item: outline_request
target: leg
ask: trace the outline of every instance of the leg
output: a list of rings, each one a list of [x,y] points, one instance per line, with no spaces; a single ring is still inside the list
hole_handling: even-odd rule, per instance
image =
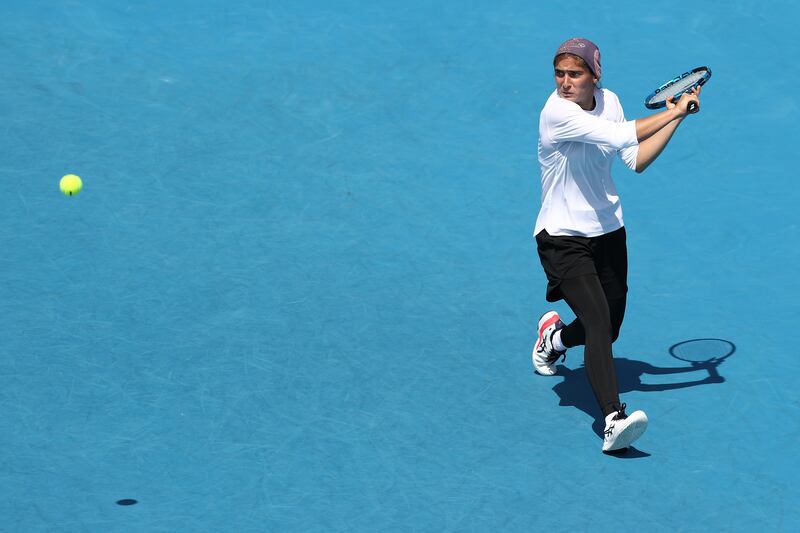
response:
[[[626,307],[627,295],[623,295],[622,297],[608,300],[611,315],[612,335],[612,342],[614,342],[618,339],[622,323],[624,319],[625,311]]]
[[[567,303],[576,315],[585,336],[584,362],[588,379],[604,416],[619,409],[620,405],[616,375],[611,351],[612,337],[612,324],[610,307],[598,277],[594,274],[562,281],[561,290]],[[570,342],[570,333],[581,332],[577,327],[573,328],[574,323],[561,330],[562,343]]]
[[[607,298],[610,314],[611,324],[611,337],[613,343],[618,339],[622,323],[624,319],[627,298],[624,294],[623,296],[615,299],[611,299]],[[561,339],[564,345],[568,348],[585,345],[585,328],[578,317],[575,320],[561,330]]]
[[[592,260],[602,287],[610,311],[611,321],[612,342],[617,340],[625,312],[627,296],[627,280],[628,268],[626,238],[626,232],[623,227],[611,233],[600,237],[590,239],[589,244],[592,256]],[[561,331],[561,339],[566,347],[585,345],[585,333],[584,326],[578,318]]]

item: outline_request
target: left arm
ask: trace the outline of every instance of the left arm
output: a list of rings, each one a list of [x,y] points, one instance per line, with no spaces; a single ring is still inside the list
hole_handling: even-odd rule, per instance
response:
[[[662,152],[670,140],[683,118],[676,118],[670,122],[655,134],[639,144],[639,148],[636,160],[635,172],[642,173]]]
[[[640,143],[636,160],[635,171],[639,173],[643,172],[662,152],[670,140],[676,130],[687,114],[686,108],[691,100],[699,103],[700,86],[692,91],[684,94],[681,98],[678,103],[673,102],[671,98],[667,100],[667,108],[672,109],[678,107],[681,112],[676,115],[676,118],[671,121],[654,134]]]

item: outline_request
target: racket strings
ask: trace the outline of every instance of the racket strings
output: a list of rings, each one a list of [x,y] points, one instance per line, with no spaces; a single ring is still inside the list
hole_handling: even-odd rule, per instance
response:
[[[694,86],[704,77],[704,73],[694,73],[680,80],[674,84],[667,87],[658,93],[654,99],[655,100],[666,100],[669,96],[674,96],[687,90]]]

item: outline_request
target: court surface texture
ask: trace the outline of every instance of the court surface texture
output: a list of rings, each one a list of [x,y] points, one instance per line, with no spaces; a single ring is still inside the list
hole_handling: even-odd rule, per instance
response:
[[[2,214],[0,401],[0,532],[341,531],[791,531],[800,523],[797,304],[800,293],[797,70],[795,34],[797,3],[740,1],[650,7],[631,1],[599,6],[525,2],[119,1],[6,1],[0,22]],[[557,44],[572,36],[590,37],[602,49],[603,85],[617,93],[630,120],[648,115],[643,98],[665,80],[701,64],[712,68],[699,114],[686,119],[659,160],[640,176],[615,163],[613,174],[623,202],[630,258],[629,305],[615,353],[623,401],[651,418],[648,432],[625,455],[602,455],[599,414],[585,377],[582,349],[572,349],[552,379],[533,374],[530,356],[537,319],[551,307],[572,319],[565,304],[549,305],[532,234],[541,194],[536,149],[539,111],[553,89],[552,60]],[[57,180],[70,172],[83,177],[84,190],[74,198],[61,195]],[[728,356],[719,364],[690,363],[675,356],[688,354],[698,359]]]

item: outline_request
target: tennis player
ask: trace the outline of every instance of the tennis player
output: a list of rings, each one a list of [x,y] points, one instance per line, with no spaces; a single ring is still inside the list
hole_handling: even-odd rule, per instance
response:
[[[613,159],[618,156],[632,171],[643,172],[661,153],[688,112],[689,102],[699,103],[700,88],[684,93],[677,102],[669,98],[666,110],[645,118],[627,121],[617,95],[599,85],[602,72],[598,46],[586,39],[573,37],[558,47],[554,59],[555,89],[546,102],[540,116],[538,154],[541,169],[542,201],[534,232],[539,256],[548,280],[546,298],[549,303],[564,299],[577,318],[566,326],[555,311],[546,312],[538,322],[538,335],[532,355],[535,371],[546,376],[554,375],[556,362],[572,347],[584,345],[584,362],[587,376],[605,419],[603,452],[624,449],[642,435],[649,423],[646,414],[639,410],[626,415],[626,405],[620,401],[612,353],[612,343],[617,339],[625,312],[627,291],[627,258],[626,237],[620,200],[610,173]]]

